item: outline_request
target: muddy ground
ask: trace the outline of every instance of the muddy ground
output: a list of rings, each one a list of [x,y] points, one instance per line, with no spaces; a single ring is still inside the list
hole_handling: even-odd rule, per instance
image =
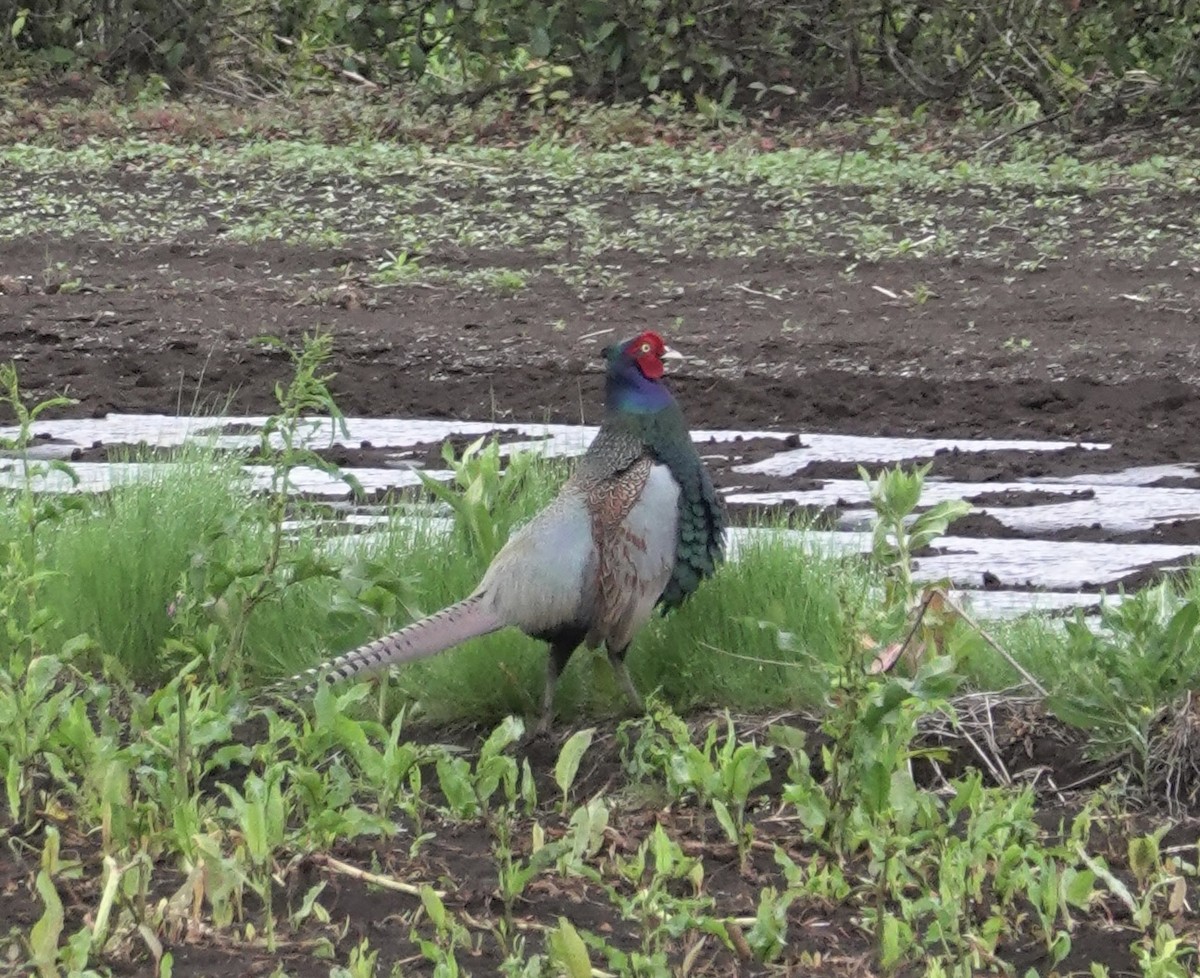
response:
[[[79,400],[74,413],[171,412],[231,401],[232,412],[269,412],[272,384],[286,374],[286,357],[255,342],[262,333],[298,340],[307,331],[323,329],[335,335],[336,394],[347,415],[566,421],[596,420],[601,398],[598,352],[604,342],[647,328],[660,329],[689,359],[670,378],[693,426],[813,430],[863,434],[1028,437],[1112,442],[1104,464],[1200,460],[1199,270],[1178,263],[1134,269],[1082,254],[1021,274],[996,264],[965,259],[860,263],[848,284],[845,260],[779,254],[747,260],[685,255],[651,266],[642,256],[613,253],[604,262],[621,270],[621,288],[577,290],[550,276],[533,275],[515,296],[446,283],[372,287],[358,272],[376,249],[233,244],[207,236],[195,241],[120,245],[90,241],[0,240],[0,357],[16,359],[24,388],[39,395],[62,390]],[[48,251],[58,264],[89,269],[81,289],[59,291],[43,282]],[[496,254],[482,251],[428,257],[443,267],[495,266]],[[903,296],[913,282],[925,283],[935,296],[918,305]],[[1179,202],[1168,201],[1146,221],[1173,221]],[[508,264],[536,268],[537,256],[507,256]],[[744,220],[770,223],[772,215],[747,213]],[[1079,452],[1080,471],[1097,461]]]

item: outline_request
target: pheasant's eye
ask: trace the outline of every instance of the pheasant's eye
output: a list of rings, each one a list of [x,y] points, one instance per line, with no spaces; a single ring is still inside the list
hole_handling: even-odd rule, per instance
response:
[[[642,354],[650,354],[652,350],[651,344],[647,342],[643,342],[638,350]]]

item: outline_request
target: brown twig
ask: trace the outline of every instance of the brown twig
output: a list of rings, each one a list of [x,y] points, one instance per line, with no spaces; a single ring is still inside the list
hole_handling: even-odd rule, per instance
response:
[[[362,87],[373,90],[378,90],[381,85],[352,70],[344,68],[319,55],[314,55],[314,61],[332,73],[337,74]],[[293,39],[278,34],[272,34],[277,43],[289,48],[296,48],[296,43]]]
[[[310,862],[345,876],[387,889],[415,896],[420,896],[421,887],[410,883],[364,870],[322,853],[314,853],[307,857]],[[431,888],[433,893],[443,899],[447,894],[440,890]]]
[[[1009,665],[1021,675],[1024,680],[1044,698],[1048,697],[1048,692],[1040,683],[971,616],[946,593],[941,591],[944,603],[978,633],[981,638],[994,650],[1004,658]]]
[[[1058,120],[1072,111],[1072,107],[1068,107],[1005,132],[984,142],[976,150],[976,154],[980,153],[994,145],[1007,140],[1022,133]]]

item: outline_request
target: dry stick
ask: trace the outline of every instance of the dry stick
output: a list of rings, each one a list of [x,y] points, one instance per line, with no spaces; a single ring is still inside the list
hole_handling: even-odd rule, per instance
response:
[[[735,283],[733,287],[749,294],[758,295],[771,298],[777,301],[782,301],[782,297],[779,295],[756,289],[741,283]]]
[[[420,896],[421,887],[395,879],[363,870],[325,854],[316,853],[308,857],[311,862],[343,875],[388,889],[414,896]],[[444,891],[431,888],[433,893],[442,899],[447,895]]]
[[[955,710],[954,730],[960,731],[995,776],[996,780],[1008,785],[1013,784],[1013,776],[1008,771],[1000,747],[996,742],[996,728],[995,719],[992,715],[991,696],[990,691],[983,694],[967,695],[954,702]],[[964,715],[976,725],[981,744],[975,741],[967,727],[967,720],[962,719]],[[982,710],[973,704],[983,703]],[[984,746],[990,750],[990,754],[985,754]],[[984,719],[978,718],[981,712]]]
[[[803,662],[767,659],[729,651],[706,642],[698,642],[700,646],[714,652],[730,657],[747,661],[761,665],[799,668],[808,664]]]
[[[703,935],[693,945],[685,955],[679,970],[679,974],[685,977],[691,973],[696,961],[704,947],[708,939],[708,935]]]
[[[1110,892],[1120,900],[1127,908],[1132,916],[1136,917],[1138,909],[1137,903],[1124,883],[1111,872],[1106,865],[1100,862],[1086,852],[1082,844],[1076,842],[1075,846],[1076,854],[1087,867],[1108,886]]]
[[[379,84],[366,78],[357,72],[343,68],[334,63],[330,63],[325,59],[319,56],[314,56],[314,61],[332,73],[337,74],[365,88],[376,90],[380,88]],[[274,39],[279,43],[293,49],[297,44],[293,39],[277,34],[273,34]]]
[[[501,172],[495,167],[482,165],[466,161],[452,159],[443,156],[431,155],[426,158],[426,162],[432,164],[449,168],[464,169],[482,173],[496,173]]]
[[[1030,673],[959,605],[945,592],[941,592],[944,602],[979,634],[982,639],[998,653],[1044,698],[1048,697],[1048,691]]]
[[[478,919],[465,910],[460,910],[457,918],[474,929],[488,931],[495,931],[495,925],[487,921]],[[538,921],[530,920],[514,920],[513,925],[517,930],[546,933],[552,929],[549,925]]]
[[[591,339],[596,337],[614,332],[615,328],[610,327],[595,330],[584,334],[578,337],[576,342],[583,342],[584,340]]]
[[[753,960],[753,952],[749,945],[741,928],[735,920],[727,920],[725,924],[725,930],[735,951],[740,958],[747,961]]]
[[[984,714],[987,723],[982,726],[982,733],[995,761],[1003,772],[1006,785],[1012,783],[1012,778],[1003,760],[1002,754],[996,740],[991,694],[986,692],[983,694]]]
[[[980,746],[967,729],[961,728],[960,733],[972,747],[988,769],[996,781],[1006,786],[1010,786],[1013,780],[998,757],[992,757]]]
[[[922,620],[932,601],[937,589],[932,589],[926,592],[908,633],[892,660],[891,664],[880,671],[888,671],[896,662],[900,661],[918,630]]]
[[[1071,108],[1064,108],[1050,115],[1022,125],[986,141],[977,148],[976,153],[980,153],[992,146],[1024,132],[1053,122],[1071,112]]]

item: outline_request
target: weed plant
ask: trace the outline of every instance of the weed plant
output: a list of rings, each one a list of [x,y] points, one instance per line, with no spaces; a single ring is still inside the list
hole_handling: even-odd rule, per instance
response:
[[[79,665],[98,669],[103,657],[115,660],[126,674],[146,682],[164,678],[163,646],[172,631],[173,603],[181,580],[193,560],[198,542],[211,537],[233,517],[248,529],[253,524],[247,510],[259,505],[248,497],[240,475],[240,458],[215,452],[210,446],[194,445],[179,449],[166,464],[155,465],[149,458],[133,456],[130,461],[154,467],[151,474],[119,484],[88,502],[86,507],[43,529],[40,556],[49,572],[43,593],[48,606],[58,610],[50,636],[58,644],[80,634],[90,637],[90,656]],[[242,544],[249,557],[256,548],[243,536]]]

